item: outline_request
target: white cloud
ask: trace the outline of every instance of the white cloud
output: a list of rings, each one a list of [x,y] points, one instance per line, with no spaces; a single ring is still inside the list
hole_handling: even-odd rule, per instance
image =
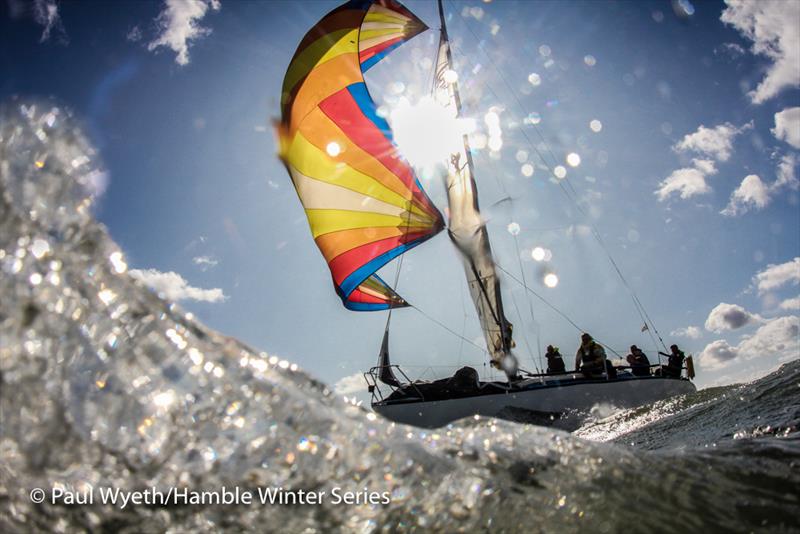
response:
[[[755,275],[753,282],[760,294],[775,290],[787,284],[796,285],[800,284],[800,257],[796,257],[792,260],[782,264],[770,264],[766,268]]]
[[[779,359],[784,360],[793,356],[797,358],[800,354],[800,317],[794,316],[783,316],[771,320],[758,329],[752,336],[746,336],[738,346],[738,350],[741,356],[747,359],[766,356],[772,354],[778,355]]]
[[[696,339],[700,338],[702,334],[701,329],[695,326],[690,326],[673,330],[670,334],[671,336],[682,337],[686,337],[692,339]]]
[[[356,393],[365,392],[367,388],[366,382],[362,373],[358,372],[340,379],[334,384],[334,391],[339,395],[351,395]]]
[[[756,175],[748,175],[742,181],[738,188],[732,193],[727,207],[720,212],[724,216],[734,216],[744,214],[752,208],[759,210],[766,207],[770,200],[770,191],[768,186]]]
[[[721,15],[721,21],[732,26],[753,43],[751,50],[754,54],[763,55],[769,58],[772,62],[767,71],[765,78],[748,95],[754,103],[759,104],[775,96],[783,89],[800,86],[800,17],[800,2],[781,0],[726,0],[728,5]]]
[[[776,171],[776,180],[767,186],[758,175],[749,175],[743,179],[740,185],[731,195],[728,206],[719,213],[726,216],[735,216],[743,214],[752,209],[760,210],[767,206],[777,193],[784,188],[798,189],[800,182],[796,177],[795,170],[797,159],[794,154],[787,154],[781,158]]]
[[[703,174],[708,175],[716,174],[717,172],[714,160],[703,159],[699,159],[695,158],[692,161],[695,168],[703,173]]]
[[[199,23],[206,14],[209,7],[213,10],[219,10],[221,6],[219,0],[165,0],[165,6],[156,19],[156,23],[160,29],[160,33],[156,39],[148,44],[148,50],[154,50],[159,47],[164,46],[169,48],[176,52],[176,62],[180,65],[185,65],[189,63],[189,50],[190,42],[203,37],[211,33],[210,29],[200,26]]]
[[[787,299],[780,303],[779,307],[784,310],[800,310],[800,296],[796,297]]]
[[[714,51],[715,54],[725,53],[734,59],[743,55],[747,52],[743,47],[736,43],[723,43],[719,48],[715,48]]]
[[[202,271],[205,271],[218,265],[219,261],[210,256],[197,256],[192,259],[193,263],[198,266],[199,266]]]
[[[58,10],[58,6],[55,0],[34,0],[33,9],[34,20],[44,28],[39,42],[44,42],[48,40],[53,32],[58,32],[65,36],[64,30]]]
[[[137,26],[133,26],[126,35],[126,39],[131,42],[138,42],[142,37],[142,33],[141,29]]]
[[[708,128],[701,125],[696,132],[685,135],[684,138],[673,146],[673,150],[677,152],[695,152],[715,159],[718,161],[725,161],[729,159],[732,151],[732,143],[734,138],[739,134],[753,127],[752,121],[738,128],[730,123],[726,123],[718,125],[713,128]]]
[[[784,141],[795,148],[800,149],[800,107],[787,108],[774,114],[775,128],[770,130],[776,138]]]
[[[718,173],[715,161],[725,161],[730,157],[732,149],[732,139],[741,132],[752,127],[753,123],[749,122],[738,129],[728,122],[711,129],[701,125],[696,132],[687,135],[672,147],[675,152],[685,152],[689,151],[703,154],[706,158],[692,158],[692,167],[686,167],[675,170],[666,178],[659,183],[658,188],[655,192],[659,201],[664,201],[674,194],[678,195],[681,199],[687,199],[698,195],[710,193],[712,189],[706,181],[706,177]]]
[[[204,289],[191,286],[180,274],[173,272],[161,272],[155,269],[149,269],[143,270],[133,269],[129,271],[131,275],[152,289],[164,298],[172,301],[191,300],[209,302],[213,303],[223,301],[227,298],[221,289],[217,288],[208,289]]]
[[[698,357],[699,362],[704,369],[717,369],[723,367],[738,356],[738,352],[736,348],[729,345],[727,341],[723,340],[716,340],[708,344]]]
[[[706,330],[718,333],[727,330],[734,330],[745,326],[749,324],[763,321],[763,319],[756,314],[752,314],[739,305],[724,303],[720,303],[710,312],[705,324]]]
[[[762,326],[751,336],[745,336],[737,346],[731,346],[726,340],[717,340],[707,345],[698,358],[702,367],[708,369],[716,369],[727,366],[734,359],[775,358],[779,361],[787,361],[797,357],[800,353],[800,318],[795,316],[783,316],[771,320]]]
[[[777,173],[777,179],[771,186],[771,190],[775,191],[785,186],[789,187],[791,189],[797,190],[800,185],[800,181],[795,174],[795,168],[797,164],[797,157],[793,154],[788,154],[783,156],[778,166]]]
[[[659,201],[664,201],[673,193],[677,194],[683,199],[687,199],[693,196],[711,192],[711,187],[705,182],[705,173],[698,169],[694,168],[682,168],[674,171],[665,179],[659,183],[659,187],[655,192]]]

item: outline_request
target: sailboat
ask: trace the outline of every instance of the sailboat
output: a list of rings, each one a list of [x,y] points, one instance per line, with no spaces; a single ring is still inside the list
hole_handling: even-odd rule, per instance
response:
[[[596,404],[605,403],[626,409],[672,396],[693,392],[691,359],[687,359],[687,377],[662,374],[642,376],[609,368],[597,375],[574,371],[554,374],[532,373],[519,370],[512,325],[504,314],[501,286],[486,225],[480,213],[475,168],[467,136],[446,161],[447,221],[429,197],[394,141],[392,129],[367,90],[364,74],[394,49],[429,28],[416,16],[395,0],[351,0],[325,15],[302,39],[288,67],[282,86],[281,119],[277,126],[279,156],[286,167],[307,216],[313,239],[329,266],[335,290],[347,309],[357,311],[389,311],[377,363],[365,376],[375,411],[391,420],[423,427],[438,427],[472,415],[531,420],[590,410]],[[389,362],[389,334],[392,311],[411,306],[376,271],[445,229],[463,263],[468,288],[479,319],[491,365],[505,373],[506,380],[481,382],[475,369],[463,367],[451,378],[430,382],[410,380],[400,367]],[[438,0],[440,34],[432,97],[455,116],[461,116],[461,102],[442,2]]]

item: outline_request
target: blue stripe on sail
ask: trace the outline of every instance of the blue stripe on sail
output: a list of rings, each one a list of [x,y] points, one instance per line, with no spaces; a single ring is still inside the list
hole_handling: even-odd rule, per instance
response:
[[[389,141],[393,143],[393,135],[390,127],[387,121],[378,115],[376,106],[368,91],[364,82],[357,82],[348,86],[347,89],[362,112],[381,132]]]
[[[379,53],[374,55],[368,59],[364,61],[361,65],[362,72],[366,72],[370,68],[380,61],[382,59],[389,53],[404,43],[407,39],[404,39],[389,46]]]
[[[389,309],[389,304],[366,303],[356,302],[352,302],[348,300],[344,300],[343,303],[346,308],[352,311],[379,311]]]
[[[342,283],[339,289],[343,295],[347,296],[372,274],[396,257],[431,237],[433,234],[423,236],[407,243],[394,248],[376,257],[349,275]]]
[[[343,294],[349,296],[351,292],[361,284],[367,278],[384,265],[410,248],[407,244],[403,244],[376,257],[349,275],[342,283],[340,287]]]

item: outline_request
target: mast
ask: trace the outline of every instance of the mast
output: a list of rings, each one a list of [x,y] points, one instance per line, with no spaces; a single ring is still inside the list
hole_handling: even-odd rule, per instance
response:
[[[471,296],[478,314],[493,367],[501,368],[510,376],[516,375],[516,361],[510,350],[515,346],[512,335],[512,326],[504,315],[499,279],[496,272],[487,230],[479,209],[477,187],[474,176],[474,167],[467,134],[463,135],[463,149],[452,154],[447,162],[447,174],[446,183],[449,211],[448,234],[461,255]],[[439,104],[452,110],[454,118],[461,115],[461,103],[457,79],[452,66],[452,58],[442,1],[438,0],[438,7],[441,24],[441,32],[435,74],[434,97]]]

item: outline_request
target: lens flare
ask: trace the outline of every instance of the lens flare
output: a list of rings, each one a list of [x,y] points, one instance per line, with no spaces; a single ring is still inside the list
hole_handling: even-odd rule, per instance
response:
[[[548,273],[543,280],[545,285],[549,288],[554,288],[558,285],[559,281],[558,276],[554,273]]]
[[[523,165],[522,164],[521,171],[522,175],[526,177],[531,177],[534,173],[534,169],[533,165],[527,163]]]
[[[524,120],[525,124],[538,125],[541,121],[541,117],[539,113],[535,112],[531,112]]]
[[[326,151],[331,157],[335,157],[339,155],[341,152],[341,146],[336,142],[329,142],[326,147]]]

